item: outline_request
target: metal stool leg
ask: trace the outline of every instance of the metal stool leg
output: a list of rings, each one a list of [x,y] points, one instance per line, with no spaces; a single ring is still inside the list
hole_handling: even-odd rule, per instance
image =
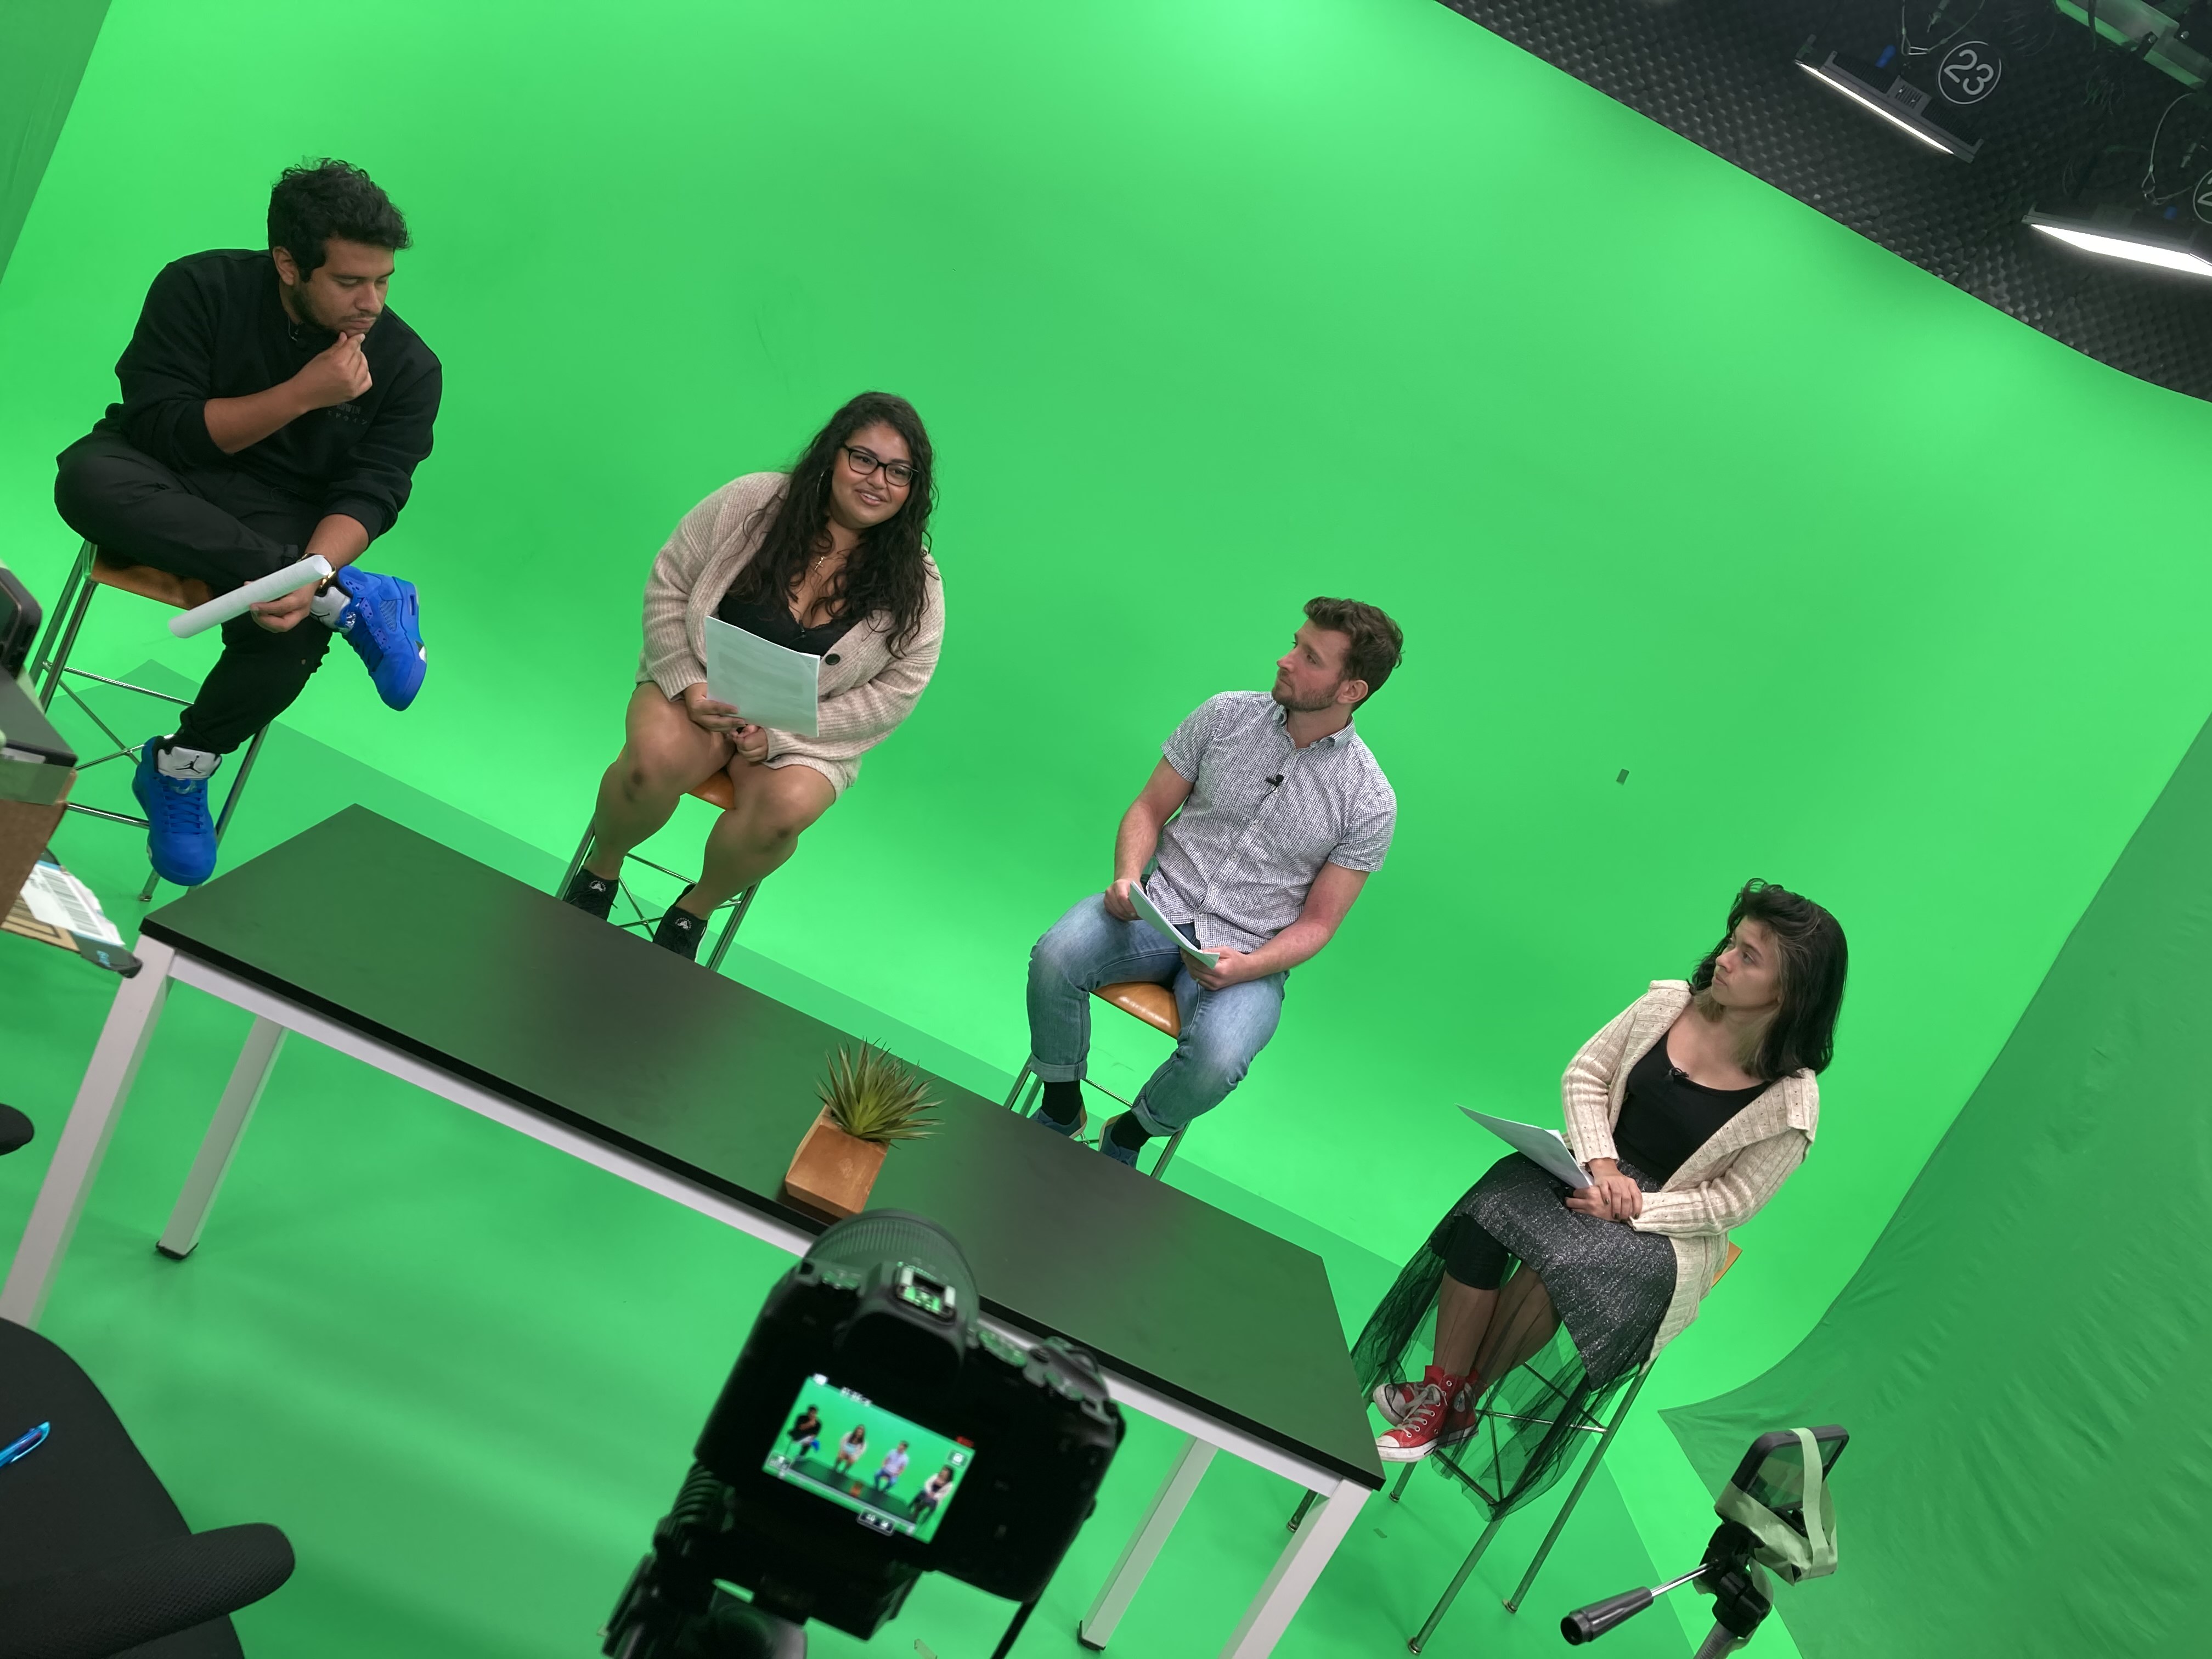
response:
[[[587,824],[575,853],[568,862],[554,891],[556,897],[564,896],[591,854],[593,847],[593,837],[591,827]]]
[[[735,900],[711,950],[707,964],[709,970],[718,970],[738,929],[741,925],[757,892],[759,884],[756,884],[744,890]]]
[[[1316,1503],[1319,1501],[1320,1494],[1309,1489],[1302,1497],[1287,1524],[1286,1529],[1295,1533]]]
[[[250,741],[237,773],[226,794],[224,803],[215,826],[215,833],[218,842],[226,832],[262,748],[268,727],[264,726],[255,733]]]
[[[1024,1065],[1016,1076],[1005,1104],[1009,1109],[1027,1116],[1032,1100],[1041,1092],[1042,1080],[1034,1076],[1033,1060],[1025,1059]]]
[[[1504,1604],[1509,1612],[1516,1612],[1603,1459],[1611,1441],[1656,1362],[1647,1358],[1606,1425],[1579,1476],[1517,1587]]]
[[[1426,1621],[1407,1644],[1410,1652],[1419,1654],[1480,1559],[1505,1517],[1498,1515],[1490,1522]]]
[[[1157,1180],[1163,1178],[1187,1131],[1188,1125],[1171,1136],[1151,1172],[1152,1177]]]
[[[42,710],[49,710],[97,585],[90,580],[91,544],[85,543],[40,645],[32,678],[39,680],[34,695]]]
[[[1389,1494],[1389,1500],[1395,1504],[1400,1502],[1417,1464],[1413,1462],[1408,1462],[1401,1466],[1400,1473],[1395,1482]]]

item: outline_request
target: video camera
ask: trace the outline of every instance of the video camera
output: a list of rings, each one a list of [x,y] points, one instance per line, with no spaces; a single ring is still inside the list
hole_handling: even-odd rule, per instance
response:
[[[875,1210],[832,1225],[772,1290],[694,1449],[695,1464],[605,1630],[603,1652],[615,1659],[712,1659],[804,1652],[804,1637],[790,1627],[815,1618],[865,1640],[896,1613],[920,1574],[933,1570],[1023,1605],[1000,1649],[1009,1647],[1094,1504],[1125,1425],[1091,1356],[1055,1339],[1026,1349],[976,1325],[980,1302],[966,1258],[944,1230],[916,1214]],[[720,1583],[750,1590],[750,1604],[717,1588]]]
[[[1656,1587],[1629,1590],[1571,1613],[1561,1620],[1561,1633],[1571,1645],[1593,1640],[1651,1605],[1656,1597],[1686,1583],[1715,1597],[1715,1626],[1692,1659],[1717,1659],[1746,1645],[1772,1605],[1764,1568],[1791,1583],[1834,1572],[1837,1564],[1833,1504],[1826,1476],[1849,1439],[1841,1425],[1771,1431],[1755,1440],[1714,1507],[1722,1518],[1698,1568]]]

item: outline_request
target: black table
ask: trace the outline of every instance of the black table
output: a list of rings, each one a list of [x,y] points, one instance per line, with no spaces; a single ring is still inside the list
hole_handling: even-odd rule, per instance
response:
[[[823,1224],[780,1199],[781,1176],[817,1105],[814,1085],[847,1034],[629,935],[360,807],[352,807],[146,917],[138,948],[143,971],[121,984],[0,1296],[0,1316],[34,1323],[172,982],[191,984],[257,1016],[158,1248],[179,1260],[192,1250],[287,1032],[297,1031],[797,1255]],[[1086,1644],[1103,1647],[1212,1456],[1221,1448],[1298,1482],[1326,1500],[1299,1528],[1223,1651],[1241,1656],[1268,1653],[1381,1474],[1321,1261],[1311,1253],[1059,1137],[953,1084],[932,1077],[941,1127],[890,1154],[871,1203],[929,1215],[958,1238],[975,1271],[986,1322],[1017,1337],[1065,1336],[1098,1356],[1120,1403],[1182,1430],[1190,1439],[1082,1626]],[[337,933],[320,923],[332,870],[366,868],[416,906],[405,927]],[[1104,1255],[1121,1265],[1113,1274],[1066,1272],[1066,1261]]]

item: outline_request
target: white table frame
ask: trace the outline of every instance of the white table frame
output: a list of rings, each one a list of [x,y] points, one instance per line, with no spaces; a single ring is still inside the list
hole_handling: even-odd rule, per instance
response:
[[[192,986],[255,1017],[157,1248],[179,1260],[194,1249],[288,1034],[303,1036],[795,1255],[812,1243],[811,1234],[545,1115],[160,940],[140,939],[141,973],[120,983],[0,1293],[0,1317],[35,1326],[173,983]],[[1217,1452],[1225,1449],[1319,1496],[1222,1650],[1222,1659],[1260,1659],[1273,1650],[1370,1492],[1361,1484],[1293,1455],[1105,1367],[1115,1402],[1178,1430],[1186,1438],[1175,1463],[1079,1626],[1080,1642],[1103,1650]],[[1026,1346],[1033,1334],[987,1316],[981,1322]]]

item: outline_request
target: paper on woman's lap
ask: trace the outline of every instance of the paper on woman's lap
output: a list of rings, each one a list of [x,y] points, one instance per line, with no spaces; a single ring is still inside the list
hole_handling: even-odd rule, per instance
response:
[[[785,648],[744,629],[710,617],[704,622],[708,696],[733,708],[751,723],[804,736],[817,736],[820,657]]]
[[[1595,1184],[1587,1170],[1577,1159],[1559,1131],[1496,1117],[1462,1106],[1463,1112],[1557,1179],[1573,1188],[1584,1188]]]

